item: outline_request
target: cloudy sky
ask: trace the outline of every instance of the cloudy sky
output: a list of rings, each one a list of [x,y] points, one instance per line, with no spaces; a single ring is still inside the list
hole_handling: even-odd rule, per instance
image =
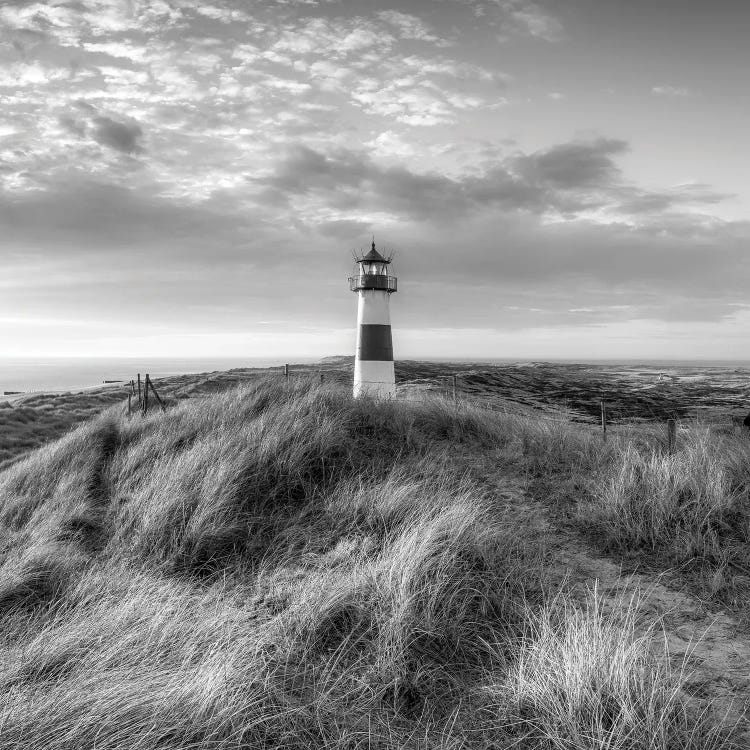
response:
[[[389,0],[1,0],[0,5],[0,337],[5,355],[319,356],[352,352],[357,299],[348,290],[352,250],[366,247],[374,231],[378,244],[394,251],[400,291],[391,299],[396,357],[673,357],[746,359],[750,325],[750,161],[748,157],[750,4],[744,0]]]

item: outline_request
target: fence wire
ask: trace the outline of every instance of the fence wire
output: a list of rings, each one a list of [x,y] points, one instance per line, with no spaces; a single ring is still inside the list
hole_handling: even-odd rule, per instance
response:
[[[487,384],[486,388],[497,388],[497,393],[478,393],[483,373],[461,373],[437,374],[408,378],[397,384],[396,399],[414,401],[433,396],[451,399],[458,403],[488,410],[510,416],[560,424],[578,424],[601,429],[604,433],[608,429],[619,431],[640,426],[656,426],[674,418],[680,426],[689,423],[707,427],[735,429],[743,418],[728,414],[719,416],[707,412],[718,407],[690,403],[677,408],[671,399],[665,408],[661,409],[647,403],[640,403],[636,408],[626,409],[616,399],[628,399],[632,394],[603,394],[604,415],[596,413],[596,396],[584,403],[578,398],[564,396],[558,401],[541,391],[525,390],[531,403],[520,401],[502,393],[500,384]],[[352,381],[353,371],[352,367],[323,367],[282,365],[277,368],[258,371],[231,370],[221,374],[220,381],[239,384],[263,378],[283,377],[287,380],[305,378],[312,382],[345,384]],[[516,383],[515,388],[528,388],[529,383],[516,373],[501,373],[505,379]],[[132,397],[136,397],[134,381],[124,383]],[[561,387],[554,387],[554,393],[565,392]],[[740,404],[730,411],[743,411]],[[680,410],[681,416],[668,416]],[[616,400],[607,402],[607,395]],[[687,417],[688,412],[694,412],[695,416]]]

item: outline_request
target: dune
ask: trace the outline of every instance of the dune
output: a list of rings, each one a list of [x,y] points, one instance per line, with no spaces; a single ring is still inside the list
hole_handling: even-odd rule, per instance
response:
[[[644,472],[628,449],[647,459],[658,446],[603,443],[587,424],[565,426],[492,411],[429,393],[412,400],[352,400],[348,387],[311,377],[256,379],[219,393],[179,399],[171,394],[166,411],[128,416],[119,403],[0,472],[0,692],[0,748],[371,748],[442,747],[495,748],[729,748],[745,727],[712,692],[709,672],[702,698],[691,692],[692,677],[665,654],[657,619],[645,620],[637,597],[618,604],[614,593],[597,591],[590,573],[573,582],[559,560],[588,548],[550,509],[572,495],[569,484],[598,477],[583,496],[608,498],[588,530],[621,540],[623,548],[675,554],[684,528],[696,542],[713,534],[696,511],[685,524],[676,509],[724,471],[728,482],[701,501],[720,527],[736,518],[745,452],[733,445],[738,461],[706,461],[672,499],[675,511],[662,514],[665,549],[634,534],[648,521],[613,522],[627,502],[642,503],[667,469]],[[728,550],[734,536],[716,537],[714,550]],[[605,484],[619,466],[624,474],[615,487]],[[558,496],[546,496],[554,480]]]

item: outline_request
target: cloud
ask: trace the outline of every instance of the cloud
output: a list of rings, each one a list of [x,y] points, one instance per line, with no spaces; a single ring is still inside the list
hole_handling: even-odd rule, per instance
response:
[[[572,192],[594,190],[614,212],[626,191],[631,200],[654,201],[656,195],[627,184],[605,163],[592,168],[582,153],[612,159],[626,147],[613,139],[596,139],[488,161],[481,173],[453,176],[379,164],[367,152],[336,149],[325,152],[299,145],[286,151],[267,174],[250,178],[246,189],[225,190],[202,202],[94,181],[80,173],[61,174],[43,188],[0,202],[0,225],[6,227],[5,242],[35,268],[24,272],[13,260],[4,267],[4,282],[18,284],[6,294],[6,304],[53,305],[70,315],[129,305],[145,296],[153,300],[148,309],[162,321],[196,321],[231,327],[255,310],[267,317],[316,312],[316,320],[333,322],[350,309],[344,288],[350,247],[363,246],[371,230],[399,251],[397,272],[403,275],[404,296],[397,301],[402,325],[500,327],[519,330],[529,326],[595,325],[631,318],[717,320],[733,315],[750,281],[750,263],[745,250],[750,233],[748,224],[718,222],[678,211],[679,201],[719,199],[704,185],[688,185],[664,191],[668,198],[627,222],[615,215],[605,224],[586,219],[584,210],[567,221],[547,222]],[[525,158],[535,165],[524,177],[516,167]],[[321,291],[330,296],[324,311],[318,308]],[[451,306],[434,305],[450,294]],[[278,296],[278,284],[283,282],[286,294]]]
[[[508,19],[502,25],[504,30],[513,33],[523,33],[550,42],[560,41],[563,37],[563,27],[561,22],[536,3],[526,2],[526,0],[508,0],[499,4],[508,15]]]
[[[704,185],[686,185],[661,191],[647,190],[626,182],[615,159],[630,149],[624,140],[603,138],[559,144],[530,154],[517,153],[489,158],[479,173],[450,176],[437,172],[415,172],[399,163],[380,163],[371,157],[406,156],[413,153],[398,135],[386,130],[368,144],[370,151],[343,149],[320,151],[304,146],[291,147],[277,162],[269,174],[251,180],[258,188],[258,200],[278,206],[287,205],[300,212],[322,210],[383,212],[407,221],[432,221],[438,224],[477,215],[487,210],[521,211],[542,217],[591,220],[593,211],[600,223],[646,221],[662,212],[686,206],[715,204],[727,198]]]
[[[395,28],[400,38],[435,43],[441,46],[447,46],[451,43],[442,39],[431,31],[425,22],[421,19],[413,15],[394,10],[386,10],[378,12],[378,17]]]
[[[377,156],[400,158],[409,157],[415,155],[415,149],[413,145],[405,140],[400,134],[391,130],[386,130],[364,145],[371,148],[373,154]]]
[[[545,183],[558,188],[567,189],[609,185],[619,178],[620,172],[613,158],[628,151],[628,144],[623,140],[600,138],[592,141],[581,141],[562,144],[532,154],[517,157],[514,161],[514,168],[529,181]]]
[[[60,115],[59,122],[62,127],[70,133],[79,137],[84,137],[86,133],[86,124],[80,120],[68,115]]]
[[[335,220],[333,221],[324,221],[316,225],[316,230],[324,236],[345,240],[351,240],[351,238],[361,236],[368,233],[373,225],[369,222],[352,220]]]
[[[631,180],[621,161],[630,144],[603,136],[556,142],[551,134],[587,126],[584,97],[574,125],[554,86],[565,86],[565,79],[515,80],[505,71],[538,54],[551,59],[543,43],[564,41],[558,6],[542,0],[451,0],[430,4],[311,2],[283,0],[223,0],[195,4],[194,0],[0,2],[0,24],[11,30],[12,43],[0,46],[4,113],[0,147],[0,221],[8,251],[0,283],[16,289],[0,306],[51,306],[95,317],[101,309],[148,297],[150,308],[192,327],[210,320],[220,327],[275,315],[291,329],[311,315],[349,321],[351,310],[345,282],[350,247],[364,246],[371,231],[398,248],[405,293],[397,298],[400,314],[418,330],[437,324],[487,328],[599,324],[639,316],[719,320],[741,300],[750,281],[745,249],[750,236],[747,224],[717,220],[725,194],[703,184],[644,186]],[[524,90],[535,107],[559,118],[556,126],[536,122],[525,134]],[[683,88],[654,85],[653,96],[683,96]],[[498,56],[496,38],[513,39]],[[529,138],[542,147],[519,149]]]
[[[733,197],[731,194],[717,192],[706,185],[698,184],[689,184],[659,191],[640,190],[625,186],[621,187],[618,191],[622,201],[613,208],[617,213],[635,215],[664,213],[678,206],[695,205],[715,205]]]
[[[6,68],[0,68],[0,87],[6,87],[10,89],[22,89],[29,87],[39,88],[48,86],[70,77],[70,71],[62,67],[48,67],[37,62],[25,63],[14,63]]]
[[[664,85],[662,86],[656,86],[652,87],[651,91],[653,95],[675,98],[682,98],[690,96],[690,89],[683,87]]]
[[[550,42],[556,42],[564,38],[564,28],[560,19],[544,7],[547,3],[528,0],[452,0],[459,5],[468,6],[476,18],[481,19],[482,24],[499,29],[498,39],[505,41],[511,36],[527,36]]]
[[[320,151],[304,146],[291,147],[277,162],[270,174],[250,180],[259,188],[259,199],[272,204],[302,207],[298,199],[304,199],[306,205],[331,206],[339,210],[384,211],[406,220],[452,221],[490,208],[508,211],[524,211],[541,216],[559,216],[590,218],[589,213],[596,210],[600,221],[615,222],[621,217],[632,223],[633,216],[646,216],[688,205],[708,205],[720,202],[730,196],[713,191],[706,185],[686,185],[660,191],[647,190],[625,182],[615,158],[629,151],[628,143],[620,139],[597,138],[588,141],[578,140],[556,145],[530,154],[517,153],[488,159],[481,172],[452,177],[438,172],[415,172],[400,164],[381,164],[371,156],[408,156],[414,151],[393,131],[385,131],[368,144],[370,151],[343,149]]]
[[[487,162],[482,173],[454,176],[379,164],[363,151],[336,150],[325,153],[297,146],[281,158],[270,175],[258,180],[259,197],[316,227],[322,235],[346,238],[347,233],[386,226],[397,247],[400,233],[407,248],[399,260],[405,276],[417,284],[405,305],[418,318],[418,308],[429,309],[436,325],[447,324],[455,309],[444,320],[419,289],[431,287],[430,296],[450,293],[461,309],[461,321],[478,325],[487,320],[488,304],[481,290],[488,285],[507,302],[522,307],[532,288],[539,299],[536,323],[548,325],[594,325],[631,318],[718,320],[734,314],[734,306],[750,282],[750,262],[744,249],[750,235],[749,223],[720,222],[684,209],[691,204],[709,205],[725,198],[704,185],[686,185],[654,192],[625,182],[615,159],[629,150],[626,141],[598,138],[561,144],[530,154],[514,154]],[[318,219],[328,211],[358,219]],[[529,314],[515,313],[519,327],[530,324]],[[592,310],[573,315],[566,311],[584,306]]]
[[[223,232],[219,231],[222,224],[229,226],[229,215],[210,204],[183,205],[155,194],[153,190],[137,191],[95,180],[75,171],[46,181],[45,189],[31,191],[0,202],[0,223],[6,228],[8,240],[18,246],[46,253],[59,241],[74,252],[116,255],[124,249],[149,252],[157,245],[167,254],[170,248],[193,236],[205,238],[215,233],[218,242]],[[234,225],[239,217],[233,217]]]
[[[96,142],[127,154],[139,152],[142,148],[140,141],[144,132],[136,122],[120,122],[105,116],[96,116],[93,121],[95,126],[92,136]]]

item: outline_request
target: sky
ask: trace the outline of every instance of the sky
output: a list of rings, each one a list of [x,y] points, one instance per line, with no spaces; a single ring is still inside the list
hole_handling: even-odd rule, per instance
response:
[[[400,358],[610,358],[747,359],[750,330],[750,160],[748,156],[750,3],[742,0],[412,0],[395,3],[381,0],[1,0],[0,22],[0,356],[312,357],[353,353],[357,300],[348,288],[353,253],[375,242],[393,255],[400,290],[391,300],[395,357]]]

